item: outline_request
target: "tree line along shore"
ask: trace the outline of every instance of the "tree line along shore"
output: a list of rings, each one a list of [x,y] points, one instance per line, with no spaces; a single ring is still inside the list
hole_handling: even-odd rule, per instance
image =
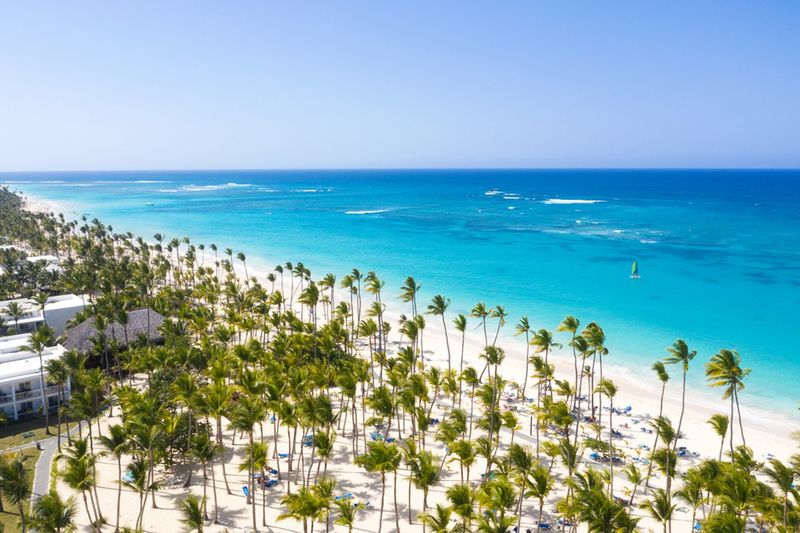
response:
[[[86,307],[72,322],[94,319],[90,349],[68,351],[45,369],[48,382],[70,385],[71,395],[57,408],[57,446],[48,493],[31,495],[31,466],[10,452],[0,462],[0,493],[19,509],[21,530],[69,531],[79,527],[99,531],[154,531],[171,520],[189,530],[216,531],[241,527],[253,530],[353,531],[512,532],[547,530],[605,532],[660,531],[800,531],[799,495],[800,453],[759,458],[748,445],[747,425],[739,407],[749,372],[736,350],[723,349],[703,360],[680,338],[647,371],[658,412],[644,414],[619,403],[620,389],[604,363],[608,350],[602,325],[568,316],[552,330],[534,327],[525,316],[511,326],[504,307],[477,303],[468,315],[449,312],[450,300],[441,294],[419,302],[420,284],[411,276],[399,287],[389,289],[375,272],[315,276],[301,263],[284,263],[262,276],[249,275],[245,253],[157,234],[150,239],[114,230],[100,221],[26,210],[23,197],[0,187],[0,290],[6,300],[72,293],[86,298]],[[720,392],[719,412],[708,419],[702,439],[714,440],[718,453],[701,457],[686,446],[686,376],[690,368],[702,368],[709,386]],[[500,332],[511,329],[525,348],[524,373],[510,370]],[[128,334],[132,311],[160,317],[157,336]],[[44,326],[30,334],[32,353],[60,341]],[[679,414],[668,417],[663,408],[668,382],[680,397]],[[57,272],[24,258],[45,253],[59,258]],[[81,421],[76,431],[61,431],[65,418]],[[435,324],[443,342],[433,342],[425,332]],[[386,302],[399,300],[403,313],[389,313]],[[465,340],[477,332],[477,347]]]

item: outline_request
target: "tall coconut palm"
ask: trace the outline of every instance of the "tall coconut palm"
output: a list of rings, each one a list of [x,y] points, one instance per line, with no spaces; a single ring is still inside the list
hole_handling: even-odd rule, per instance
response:
[[[437,295],[433,297],[431,304],[428,305],[428,314],[429,314],[441,317],[446,344],[447,356],[448,356],[447,365],[449,371],[451,368],[451,354],[447,329],[447,322],[445,318],[445,312],[450,304],[450,300],[441,295]]]
[[[352,533],[357,517],[359,511],[363,510],[365,506],[363,503],[352,504],[350,499],[340,499],[334,500],[334,504],[337,510],[337,515],[333,523],[347,527],[348,533]]]
[[[467,324],[467,319],[463,314],[459,314],[453,321],[455,329],[461,333],[460,363],[459,361],[459,377],[463,374],[465,339]],[[463,380],[459,379],[459,392],[458,407],[461,408],[462,394],[462,384]]]
[[[30,527],[34,530],[40,533],[65,533],[76,530],[76,526],[74,522],[77,510],[74,497],[63,500],[56,490],[51,491],[37,499],[33,505],[30,518]]]
[[[711,416],[707,422],[712,428],[716,434],[720,437],[720,447],[718,456],[718,460],[721,461],[726,437],[727,435],[729,424],[729,417],[720,413],[716,413]]]
[[[545,498],[549,495],[554,485],[554,480],[547,469],[540,465],[535,465],[530,472],[529,490],[527,494],[536,498],[539,504],[537,518],[537,524],[541,524],[542,517]]]
[[[92,493],[96,483],[93,465],[94,461],[93,456],[85,456],[68,460],[66,467],[60,474],[64,482],[73,490],[80,493],[83,499],[88,518],[94,530],[99,530],[99,517]]]
[[[668,355],[665,359],[665,364],[680,364],[682,372],[682,382],[681,409],[676,432],[677,437],[673,448],[677,448],[677,443],[681,436],[682,423],[684,415],[685,409],[686,378],[689,368],[689,364],[698,353],[695,351],[690,351],[685,341],[680,338],[673,343],[673,346],[667,349]]]
[[[214,459],[221,453],[222,449],[211,437],[206,430],[198,433],[193,437],[191,453],[203,466],[203,479],[204,499],[205,499],[209,466],[210,465],[212,484],[212,495],[214,503],[214,511],[212,523],[217,525],[219,508],[218,510],[216,487],[214,468]],[[204,505],[204,516],[207,516],[207,509]]]
[[[239,400],[232,413],[231,425],[235,430],[248,433],[249,443],[249,460],[250,464],[248,481],[249,493],[249,500],[248,502],[251,506],[252,514],[253,530],[257,533],[258,529],[256,516],[254,475],[255,471],[254,442],[254,428],[262,422],[266,415],[263,404],[258,398],[247,396],[239,399]]]
[[[771,459],[770,466],[764,469],[764,473],[777,487],[780,491],[782,499],[782,523],[784,530],[787,528],[788,512],[789,508],[789,494],[792,493],[797,496],[795,481],[796,476],[800,475],[791,468],[787,466],[778,459]]]
[[[483,332],[485,342],[484,347],[488,347],[488,334],[486,326],[486,321],[489,316],[491,312],[489,308],[487,308],[485,303],[479,302],[471,309],[470,316],[477,318],[481,321]]]
[[[609,488],[609,494],[613,499],[614,491],[614,470],[615,456],[613,442],[613,433],[614,435],[613,422],[614,399],[618,390],[616,386],[611,380],[604,378],[597,384],[597,392],[609,399],[609,429],[608,445],[610,456],[609,465],[610,469]]]
[[[427,450],[422,450],[417,453],[410,465],[411,469],[410,476],[412,481],[417,488],[423,491],[423,507],[422,512],[427,514],[428,502],[428,495],[431,487],[439,483],[441,472],[438,463],[438,458],[431,452]],[[425,530],[425,525],[423,522],[423,533]]]
[[[7,305],[2,311],[11,318],[14,322],[14,330],[17,334],[19,331],[19,320],[24,317],[26,311],[24,306],[20,303],[16,301],[10,301]]]
[[[0,462],[0,490],[7,500],[12,504],[17,506],[20,515],[21,527],[22,533],[25,533],[27,529],[27,522],[24,504],[29,500],[31,495],[30,478],[30,473],[26,468],[22,460],[17,457],[11,460]]]
[[[734,451],[733,438],[733,428],[734,406],[737,412],[740,430],[743,444],[746,445],[744,431],[738,397],[738,392],[744,389],[744,380],[752,370],[741,368],[741,356],[734,350],[722,349],[718,354],[714,355],[706,365],[706,376],[710,386],[724,388],[723,399],[730,399],[730,418],[731,422],[730,435],[730,449],[732,456]]]
[[[123,455],[128,452],[130,448],[127,436],[127,431],[124,426],[117,424],[108,427],[108,434],[99,437],[100,441],[107,450],[111,454],[116,458],[118,467],[118,484],[117,495],[116,512],[115,531],[119,531],[119,522],[120,518],[122,487],[123,483],[122,460]]]
[[[423,531],[426,528],[430,528],[431,533],[447,533],[451,531],[449,527],[451,518],[453,512],[451,508],[438,503],[435,505],[435,512],[431,513],[423,513],[419,515],[420,522],[423,524]]]
[[[42,409],[45,415],[45,432],[49,435],[51,434],[49,426],[49,407],[47,399],[47,387],[44,375],[44,370],[43,353],[46,348],[55,344],[55,333],[53,329],[47,326],[42,327],[31,333],[28,340],[28,344],[22,348],[37,354],[39,361],[39,368],[41,392]]]
[[[45,364],[45,370],[48,376],[48,379],[59,387],[59,405],[57,411],[57,446],[60,453],[61,451],[61,436],[62,414],[63,413],[62,404],[66,402],[65,385],[70,381],[70,371],[65,362],[60,358],[49,359]]]
[[[570,345],[572,348],[574,363],[574,387],[577,392],[579,389],[579,370],[577,348],[575,342],[578,330],[580,326],[580,321],[575,317],[569,314],[561,323],[557,328],[557,331],[563,331],[571,333],[571,337]],[[574,401],[574,407],[576,407],[579,401],[578,394],[576,394]]]
[[[366,453],[358,457],[357,463],[369,472],[375,472],[380,474],[381,480],[381,497],[378,533],[382,530],[386,484],[386,474],[389,472],[396,472],[399,466],[401,458],[400,452],[396,444],[392,444],[381,441],[371,443],[367,449]],[[395,516],[396,523],[399,518]]]
[[[179,508],[181,515],[181,522],[186,525],[190,531],[195,531],[202,533],[204,526],[204,516],[205,500],[194,494],[190,494],[185,498],[179,501]]]
[[[656,374],[661,384],[658,419],[663,416],[663,405],[666,386],[670,378],[663,361],[656,361],[651,368]],[[649,464],[645,480],[645,487],[649,489],[649,483],[652,473],[653,463],[651,459]],[[660,426],[657,426],[652,448],[653,452],[655,451],[660,435],[658,431]]]
[[[522,387],[520,391],[521,400],[525,401],[529,371],[530,347],[530,339],[531,329],[528,318],[527,316],[522,316],[515,327],[515,335],[525,335],[526,350],[525,357],[525,373]]]
[[[670,529],[671,518],[674,511],[675,507],[671,502],[669,496],[665,490],[661,489],[655,489],[652,494],[651,498],[641,504],[640,508],[644,510],[654,519],[663,524],[663,532],[665,533]]]

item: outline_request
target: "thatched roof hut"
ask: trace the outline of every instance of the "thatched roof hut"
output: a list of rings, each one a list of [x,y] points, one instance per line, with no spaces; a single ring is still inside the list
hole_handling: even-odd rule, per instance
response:
[[[106,338],[110,341],[115,339],[121,349],[126,349],[127,345],[126,339],[132,342],[145,335],[150,343],[163,343],[163,337],[159,330],[160,326],[164,321],[164,317],[155,311],[142,308],[128,311],[128,323],[124,326],[116,322],[109,324],[105,330]],[[75,326],[68,328],[65,333],[66,339],[63,345],[67,350],[74,350],[84,353],[91,352],[94,346],[93,340],[97,335],[94,316]]]

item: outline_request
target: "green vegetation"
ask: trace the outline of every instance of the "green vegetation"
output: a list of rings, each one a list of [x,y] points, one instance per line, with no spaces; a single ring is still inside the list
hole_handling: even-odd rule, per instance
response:
[[[376,273],[354,270],[338,280],[332,273],[315,279],[302,263],[279,264],[262,284],[257,278],[235,275],[236,260],[247,270],[245,255],[210,244],[213,261],[202,254],[206,246],[156,233],[153,244],[100,223],[25,212],[14,194],[0,190],[0,235],[22,248],[59,255],[65,271],[57,279],[29,272],[5,250],[0,290],[7,296],[38,294],[45,290],[84,293],[97,329],[94,351],[84,356],[72,352],[64,360],[74,388],[66,413],[87,422],[59,461],[59,474],[99,529],[102,524],[119,524],[119,503],[114,518],[100,514],[95,471],[97,454],[108,453],[118,464],[119,482],[136,493],[137,519],[130,527],[141,528],[148,509],[155,507],[161,469],[188,463],[202,476],[202,493],[179,502],[185,525],[195,531],[219,520],[218,491],[231,492],[223,453],[232,445],[222,432],[232,428],[247,447],[240,469],[248,473],[247,524],[257,531],[266,525],[266,501],[256,498],[255,478],[264,475],[270,453],[286,455],[280,463],[282,519],[309,532],[315,523],[355,527],[364,506],[342,505],[335,497],[338,484],[327,472],[335,445],[345,446],[347,459],[374,478],[380,488],[379,516],[388,515],[399,531],[407,521],[435,531],[511,531],[532,508],[539,521],[559,520],[563,531],[634,532],[645,515],[670,532],[676,506],[685,504],[705,531],[743,531],[747,524],[778,531],[800,531],[796,480],[800,474],[800,455],[761,464],[747,446],[738,402],[748,373],[736,352],[723,349],[705,364],[709,384],[722,390],[728,416],[715,415],[711,426],[728,450],[715,459],[686,460],[680,450],[685,399],[676,426],[662,413],[651,422],[655,440],[648,460],[660,478],[656,484],[649,466],[646,476],[619,450],[615,423],[617,387],[603,369],[609,352],[601,325],[569,316],[554,331],[533,328],[525,318],[515,328],[529,345],[529,363],[522,385],[513,384],[527,411],[506,409],[512,383],[504,372],[505,351],[498,345],[507,314],[503,307],[476,303],[469,316],[447,317],[449,299],[437,295],[428,306],[418,300],[420,284],[410,276],[397,291],[388,291]],[[150,308],[167,318],[160,327],[162,345],[131,338],[126,351],[104,335],[106,323],[125,323],[128,309]],[[684,377],[696,355],[679,339],[655,368],[654,395],[662,395],[673,367]],[[444,326],[447,361],[442,369],[423,358],[427,314]],[[484,339],[477,368],[464,363],[464,332],[477,328]],[[122,424],[98,438],[97,420],[113,401],[122,412]],[[563,343],[572,357],[570,375],[560,380],[551,359]],[[386,321],[384,301],[399,295],[408,312],[395,325]],[[456,463],[460,480],[444,482],[443,467]],[[555,498],[557,512],[545,514],[545,502]],[[402,341],[390,350],[390,332],[394,329]],[[451,345],[448,324],[452,324],[459,340]],[[399,495],[398,484],[407,483],[408,496]],[[446,497],[430,505],[433,492]],[[222,467],[222,480],[214,476],[215,465]],[[620,482],[633,489],[623,495]],[[513,440],[524,433],[526,444]],[[415,490],[423,505],[413,503]]]

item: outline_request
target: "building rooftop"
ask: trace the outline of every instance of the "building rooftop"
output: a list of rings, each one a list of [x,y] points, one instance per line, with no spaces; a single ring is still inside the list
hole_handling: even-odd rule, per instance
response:
[[[21,378],[32,377],[39,377],[39,359],[38,354],[28,351],[20,351],[14,354],[8,354],[0,355],[0,384],[17,381]],[[49,360],[61,357],[66,351],[63,346],[57,345],[46,349],[42,354],[42,363],[46,364]]]
[[[127,348],[126,339],[132,341],[143,335],[147,337],[148,341],[154,343],[164,342],[159,329],[165,318],[155,311],[144,308],[128,311],[128,323],[124,327],[120,324],[115,322],[107,326],[105,333],[108,340],[115,339],[121,348]],[[94,345],[92,339],[98,335],[94,325],[94,317],[90,317],[83,322],[66,330],[66,340],[63,346],[68,350],[75,350],[85,353],[92,351]]]

